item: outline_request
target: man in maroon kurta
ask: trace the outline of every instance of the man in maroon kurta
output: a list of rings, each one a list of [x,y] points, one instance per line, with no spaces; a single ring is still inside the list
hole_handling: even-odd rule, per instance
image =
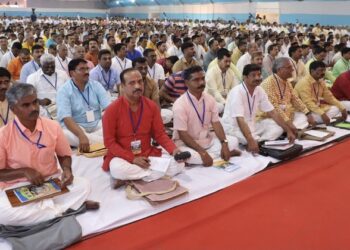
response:
[[[140,179],[151,174],[149,156],[161,157],[162,153],[160,149],[151,145],[151,139],[155,140],[170,154],[174,155],[179,152],[175,145],[165,132],[162,121],[159,109],[153,101],[147,98],[142,96],[144,89],[143,79],[139,71],[135,69],[127,69],[121,73],[120,78],[123,86],[124,94],[107,108],[102,120],[104,135],[104,142],[108,152],[104,160],[103,169],[110,172],[113,178],[120,180],[127,180]],[[185,164],[176,162],[172,159],[167,172],[168,175],[174,175],[180,172]]]
[[[336,98],[340,101],[341,101],[344,106],[345,106],[347,111],[350,111],[350,70],[348,70],[337,77],[336,81],[334,82],[332,86],[331,91]]]

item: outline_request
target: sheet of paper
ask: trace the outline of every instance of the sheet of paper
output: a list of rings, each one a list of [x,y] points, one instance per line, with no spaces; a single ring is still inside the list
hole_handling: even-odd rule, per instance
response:
[[[286,150],[292,147],[293,147],[294,144],[289,144],[289,143],[286,145],[263,145],[264,148],[272,149],[281,150]]]
[[[350,115],[348,115],[346,121],[347,122],[349,122],[350,124]]]
[[[164,173],[168,170],[170,164],[171,158],[153,157],[149,157],[150,161],[150,169],[156,171]]]
[[[320,138],[322,138],[328,135],[328,133],[326,132],[315,130],[310,130],[303,132],[306,134]]]

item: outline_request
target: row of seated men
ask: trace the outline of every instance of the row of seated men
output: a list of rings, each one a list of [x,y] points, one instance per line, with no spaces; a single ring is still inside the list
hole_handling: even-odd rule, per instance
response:
[[[61,214],[69,208],[77,209],[87,199],[90,189],[88,181],[79,177],[73,177],[70,142],[75,142],[81,151],[88,151],[90,146],[94,141],[103,142],[108,152],[101,167],[122,184],[126,180],[140,179],[151,174],[149,156],[161,157],[164,152],[158,147],[152,145],[151,140],[155,140],[170,156],[185,151],[191,152],[191,157],[187,159],[185,164],[197,164],[212,167],[214,159],[221,158],[225,160],[240,154],[239,144],[243,145],[248,152],[259,153],[259,141],[278,139],[284,132],[292,143],[296,137],[297,129],[317,123],[329,124],[331,118],[338,116],[345,120],[348,115],[343,104],[335,98],[326,86],[324,80],[326,68],[324,63],[317,61],[310,64],[310,72],[293,87],[288,80],[291,76],[293,67],[289,58],[278,58],[273,65],[273,74],[262,83],[261,67],[256,64],[247,64],[243,70],[243,81],[228,92],[222,118],[220,118],[217,102],[213,96],[205,91],[207,84],[204,70],[199,66],[190,67],[181,72],[187,90],[177,98],[172,107],[174,135],[171,140],[165,132],[159,107],[155,101],[145,97],[146,84],[142,71],[136,67],[123,70],[120,76],[122,95],[111,103],[110,97],[99,81],[89,80],[88,66],[84,59],[73,59],[68,66],[70,78],[59,89],[55,81],[47,81],[36,87],[31,84],[16,83],[11,86],[11,76],[6,69],[0,68],[0,92],[2,127],[0,131],[0,180],[2,190],[0,194],[1,222],[8,225],[27,225],[50,219]],[[11,207],[4,190],[26,180],[34,184],[41,184],[45,178],[61,173],[63,185],[68,185],[71,191],[58,197],[16,208]],[[48,96],[39,97],[39,90],[43,85],[56,91],[57,118],[58,122],[39,115],[42,102],[50,102]],[[167,174],[173,176],[184,170],[185,162],[172,160]],[[42,70],[49,76],[55,73],[53,60],[47,66],[43,59]],[[224,49],[218,54],[218,63],[221,64],[222,58],[227,58],[226,69],[230,67],[230,54]]]

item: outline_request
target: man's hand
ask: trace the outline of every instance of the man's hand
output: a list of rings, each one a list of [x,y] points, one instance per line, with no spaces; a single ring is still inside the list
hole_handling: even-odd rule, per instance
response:
[[[327,115],[326,113],[325,113],[321,115],[322,121],[323,119],[324,124],[329,125],[330,123],[330,119]]]
[[[221,158],[225,160],[226,161],[228,161],[230,159],[231,155],[231,154],[228,147],[228,143],[223,143],[221,149]]]
[[[213,160],[211,156],[205,151],[201,152],[199,152],[200,155],[203,162],[203,165],[207,167],[210,166],[214,165],[213,164]]]
[[[42,185],[44,182],[45,181],[44,178],[39,172],[34,169],[30,168],[25,168],[24,171],[24,176],[28,179],[31,184],[38,185]]]
[[[252,153],[254,154],[258,154],[259,152],[259,146],[256,140],[252,139],[250,140],[248,140],[247,143],[247,151]]]
[[[342,119],[344,122],[347,118],[347,114],[348,116],[347,111],[346,109],[345,109],[341,111],[342,115]]]
[[[287,137],[290,143],[294,143],[294,142],[296,138],[296,134],[291,130],[286,131],[287,133]]]
[[[61,187],[63,188],[71,184],[72,184],[74,177],[72,173],[70,168],[64,168],[63,171],[61,179]]]
[[[141,156],[139,157],[135,157],[133,161],[133,165],[134,164],[142,168],[146,169],[150,167],[150,161],[147,157],[143,157]]]
[[[84,134],[83,134],[77,138],[79,138],[79,148],[80,152],[89,152],[90,148],[90,145],[88,137]]]
[[[290,121],[285,122],[287,123],[287,125],[293,134],[294,132],[295,136],[297,133],[297,129],[294,125],[292,121],[288,120]]]
[[[51,104],[51,100],[47,98],[43,98],[45,99],[40,99],[39,102],[40,105],[43,106],[47,106]]]
[[[312,114],[308,114],[307,116],[307,120],[310,126],[312,127],[316,126],[316,121],[314,119]]]

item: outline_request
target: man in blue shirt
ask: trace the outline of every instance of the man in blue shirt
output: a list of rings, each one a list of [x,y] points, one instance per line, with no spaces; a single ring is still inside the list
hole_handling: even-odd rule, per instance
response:
[[[88,152],[90,148],[90,144],[97,143],[103,143],[103,135],[101,118],[102,116],[102,111],[105,110],[110,103],[110,98],[101,84],[95,81],[89,79],[89,70],[87,63],[84,59],[74,59],[68,64],[68,68],[71,79],[64,84],[58,91],[56,100],[57,106],[57,118],[63,128],[65,134],[71,146],[78,147],[83,152]]]
[[[38,45],[34,45],[32,49],[32,54],[33,60],[32,60],[24,65],[21,70],[20,77],[20,82],[25,83],[26,83],[27,79],[27,78],[30,74],[34,73],[41,68],[40,63],[40,58],[44,53],[44,49],[42,46]]]
[[[119,75],[120,77],[120,72],[113,68],[111,68],[112,63],[111,56],[112,56],[110,51],[106,49],[104,49],[99,51],[98,58],[98,65],[91,70],[89,79],[92,80],[99,82],[105,89],[106,90],[112,92],[116,90],[116,86],[120,83]]]
[[[135,38],[131,37],[127,37],[125,42],[127,47],[127,53],[126,58],[131,59],[129,60],[133,61],[138,58],[142,57],[142,55],[139,51],[135,49],[136,43]]]

